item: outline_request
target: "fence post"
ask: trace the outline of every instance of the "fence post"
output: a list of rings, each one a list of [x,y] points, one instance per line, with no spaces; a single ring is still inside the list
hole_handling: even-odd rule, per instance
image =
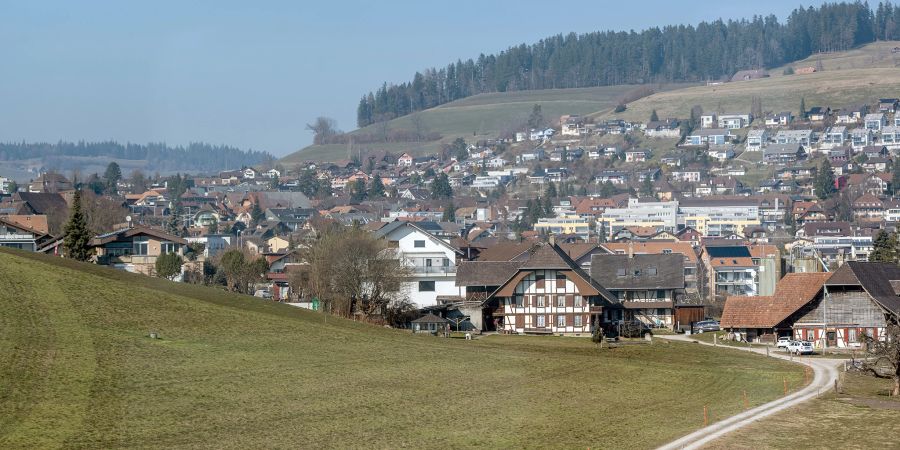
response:
[[[704,419],[704,427],[708,426],[708,406],[706,405],[704,405],[703,415]]]
[[[787,395],[788,393],[788,385],[786,379],[786,377],[783,377],[784,391],[784,395]]]
[[[745,389],[743,392],[743,396],[744,408],[745,410],[749,409],[749,404],[747,394]]]

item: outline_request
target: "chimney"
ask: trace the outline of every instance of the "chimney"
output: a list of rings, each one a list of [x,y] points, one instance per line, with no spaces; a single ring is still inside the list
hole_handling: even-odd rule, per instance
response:
[[[549,236],[549,244],[552,246],[556,246],[556,241],[554,233]]]
[[[633,259],[634,254],[633,241],[631,240],[629,240],[628,247],[628,257],[629,259]]]

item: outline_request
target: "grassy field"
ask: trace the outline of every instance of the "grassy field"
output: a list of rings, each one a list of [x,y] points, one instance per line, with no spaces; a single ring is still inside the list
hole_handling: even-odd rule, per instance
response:
[[[761,449],[816,448],[861,448],[878,449],[897,448],[900,434],[900,399],[886,397],[891,381],[861,375],[845,374],[842,394],[836,396],[833,391],[822,394],[820,398],[774,415],[748,427],[729,434],[710,445],[709,449]]]
[[[368,144],[361,146],[367,149],[386,150],[416,154],[436,153],[443,143],[448,143],[460,136],[470,141],[497,137],[501,131],[518,129],[526,122],[534,104],[541,104],[543,116],[549,120],[556,120],[563,114],[579,114],[583,115],[613,108],[619,99],[627,92],[633,90],[634,85],[586,88],[542,90],[483,94],[463,99],[417,113],[429,131],[439,132],[442,136],[442,140],[423,144],[406,143]],[[282,163],[291,164],[309,160],[335,160],[348,158],[348,145],[312,145],[282,159]],[[390,129],[400,129],[413,130],[412,116],[405,116],[388,122]],[[653,86],[660,92],[687,86],[688,85],[673,85]],[[353,132],[358,133],[376,133],[375,125]]]
[[[806,75],[786,76],[708,86],[700,86],[658,93],[631,103],[625,112],[616,114],[606,111],[594,115],[598,118],[619,117],[629,120],[646,121],[655,108],[660,118],[671,117],[687,118],[693,105],[700,105],[705,112],[749,112],[752,98],[759,97],[764,111],[787,111],[798,112],[802,97],[808,108],[819,105],[823,106],[840,107],[865,102],[869,103],[881,97],[891,96],[896,97],[900,92],[900,70],[889,68],[870,68],[827,71]]]
[[[813,55],[808,58],[768,71],[772,77],[784,76],[784,69],[789,66],[794,68],[815,67],[820,64],[825,71],[872,68],[895,68],[900,67],[900,53],[892,53],[893,48],[900,46],[900,41],[880,41],[847,51]]]
[[[713,422],[742,410],[741,391],[746,390],[753,405],[781,396],[783,376],[796,389],[804,381],[802,368],[784,362],[697,345],[659,342],[601,350],[583,338],[491,337],[473,341],[427,337],[331,318],[316,313],[202,287],[184,285],[60,259],[0,251],[0,406],[0,448],[121,447],[173,448],[420,447],[564,447],[651,448],[702,426],[702,405],[708,405]],[[161,339],[148,339],[149,330],[159,331]]]

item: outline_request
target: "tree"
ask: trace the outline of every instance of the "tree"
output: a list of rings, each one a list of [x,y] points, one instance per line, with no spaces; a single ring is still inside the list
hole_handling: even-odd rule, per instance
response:
[[[640,192],[642,196],[647,197],[654,197],[654,186],[651,177],[648,173],[644,178],[642,182]]]
[[[142,171],[136,169],[132,171],[131,176],[129,180],[129,184],[131,184],[131,192],[137,194],[144,193],[147,189],[147,180],[145,176]]]
[[[443,222],[456,222],[455,210],[456,208],[452,200],[445,206],[442,219]]]
[[[532,111],[528,119],[527,126],[532,129],[538,129],[543,127],[545,123],[544,118],[540,104],[534,104]]]
[[[876,366],[884,366],[893,372],[889,375],[893,380],[893,387],[891,391],[891,396],[900,396],[900,325],[889,322],[885,332],[886,336],[883,340],[875,336],[866,336],[867,347],[871,349],[870,352],[874,357]]]
[[[306,124],[306,129],[314,133],[314,144],[324,144],[329,142],[334,137],[342,133],[337,128],[337,123],[333,118],[319,116],[312,124]]]
[[[365,180],[361,178],[357,178],[351,185],[350,190],[350,197],[352,201],[357,202],[361,202],[366,199],[367,192],[367,188],[365,182]]]
[[[13,194],[17,192],[19,188],[17,183],[15,181],[11,180],[10,180],[7,185],[6,193]]]
[[[826,159],[821,164],[815,179],[814,188],[818,197],[823,200],[829,198],[836,191],[834,175],[831,165]]]
[[[254,202],[250,212],[251,226],[255,227],[261,222],[265,220],[265,213],[262,209],[258,201]]]
[[[440,172],[434,179],[432,183],[432,199],[448,199],[453,197],[453,190],[449,183],[449,179],[446,173]]]
[[[651,122],[655,122],[660,120],[659,119],[656,109],[653,109],[651,113],[649,121]]]
[[[806,105],[805,102],[805,98],[801,96],[799,115],[799,117],[805,119],[807,115]]]
[[[467,145],[464,139],[458,136],[450,145],[450,154],[458,160],[456,161],[463,161],[468,159],[468,154]]]
[[[108,196],[98,195],[90,191],[83,191],[81,201],[83,214],[84,214],[88,228],[92,234],[102,234],[113,230],[125,222],[125,218],[129,215],[129,210],[122,206],[122,201]]]
[[[891,187],[890,185],[892,195],[896,196],[900,191],[900,161],[894,163],[892,174]]]
[[[761,119],[763,116],[762,102],[760,97],[753,96],[751,100],[751,109],[750,107],[751,114],[754,120]]]
[[[382,180],[380,176],[374,175],[370,183],[367,194],[369,198],[383,198],[385,195],[385,187]]]
[[[90,257],[92,252],[89,246],[89,242],[92,237],[82,210],[81,194],[81,190],[76,190],[73,199],[69,219],[65,227],[64,247],[66,255],[70,258],[80,261],[87,261]]]
[[[795,73],[795,71],[793,67],[791,66],[789,66],[783,70],[783,75],[787,76],[794,75]]]
[[[411,274],[410,269],[397,258],[396,252],[389,250],[388,244],[385,240],[376,238],[364,230],[353,228],[343,228],[325,233],[307,249],[303,251],[303,257],[309,264],[309,289],[311,294],[319,299],[327,312],[348,316],[355,310],[367,316],[383,312],[387,305],[402,298],[402,290],[403,284]]]
[[[870,255],[869,260],[873,262],[877,262],[898,263],[898,238],[896,233],[883,230],[881,230],[878,234],[873,244],[873,249]]]
[[[210,234],[218,234],[219,230],[219,222],[215,219],[208,227],[207,233]]]
[[[106,169],[104,177],[106,184],[107,190],[105,191],[113,195],[117,194],[117,188],[118,182],[122,179],[122,175],[121,170],[118,164],[114,161],[109,163]]]
[[[603,198],[608,198],[618,194],[618,190],[615,186],[611,181],[606,181],[601,187],[599,194]]]
[[[546,188],[544,193],[545,197],[550,198],[557,198],[558,194],[557,189],[555,185],[552,181],[549,181]]]
[[[182,269],[183,263],[182,257],[175,253],[167,253],[158,257],[155,264],[156,273],[158,277],[171,280],[176,276],[180,274]]]

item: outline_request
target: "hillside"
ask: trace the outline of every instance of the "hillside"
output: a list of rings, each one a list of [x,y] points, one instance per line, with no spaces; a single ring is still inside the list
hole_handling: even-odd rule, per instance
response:
[[[820,65],[826,71],[856,69],[881,68],[895,68],[900,67],[900,53],[894,53],[892,49],[900,47],[900,41],[881,41],[846,51],[817,54],[796,62],[770,70],[770,75],[774,77],[783,76],[784,69],[789,66],[794,68],[813,67]]]
[[[535,104],[540,104],[545,119],[556,119],[563,114],[586,114],[613,108],[623,95],[634,90],[636,86],[610,86],[589,88],[543,90],[482,94],[460,100],[416,113],[422,120],[427,130],[441,134],[442,140],[420,144],[406,143],[367,144],[353,147],[352,151],[387,150],[397,153],[408,152],[417,155],[437,152],[442,144],[450,142],[460,136],[469,141],[480,139],[496,138],[501,132],[520,129],[526,121]],[[348,145],[333,145],[312,145],[283,158],[281,163],[294,164],[307,160],[332,161],[349,158]],[[388,122],[389,129],[414,130],[412,115],[398,118]],[[664,91],[689,86],[685,84],[675,85],[653,86],[657,91]],[[376,133],[376,124],[355,131],[350,134]]]
[[[668,92],[658,93],[629,104],[626,112],[615,114],[605,111],[593,115],[599,119],[615,117],[636,121],[647,121],[655,108],[660,118],[672,117],[687,118],[693,105],[700,105],[705,112],[750,112],[752,97],[761,98],[763,111],[791,111],[797,115],[802,97],[807,107],[828,106],[835,108],[871,101],[881,97],[895,97],[900,95],[900,70],[889,68],[825,70],[815,74],[784,76],[707,86],[699,86]]]
[[[333,318],[283,305],[202,287],[174,283],[55,258],[1,250],[0,259],[0,389],[0,448],[115,447],[170,448],[431,447],[440,442],[455,447],[653,447],[701,426],[703,405],[708,405],[712,422],[740,411],[743,389],[754,405],[781,395],[784,377],[793,389],[803,382],[803,370],[789,363],[689,344],[634,345],[599,351],[589,340],[576,338],[490,337],[474,341],[422,337]],[[149,330],[159,331],[161,339],[148,339]]]

